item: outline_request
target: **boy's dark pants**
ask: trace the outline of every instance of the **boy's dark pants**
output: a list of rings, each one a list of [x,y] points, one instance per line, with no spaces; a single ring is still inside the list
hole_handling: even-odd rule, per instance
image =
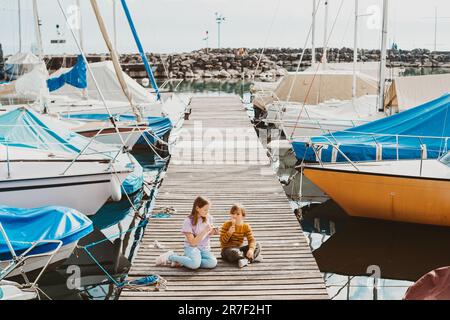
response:
[[[238,247],[226,248],[222,249],[221,254],[222,258],[226,261],[231,262],[236,262],[241,259],[245,258],[247,253],[249,249],[248,245],[240,247]],[[260,253],[261,249],[259,243],[256,243],[256,245],[254,253],[254,258],[256,258]]]

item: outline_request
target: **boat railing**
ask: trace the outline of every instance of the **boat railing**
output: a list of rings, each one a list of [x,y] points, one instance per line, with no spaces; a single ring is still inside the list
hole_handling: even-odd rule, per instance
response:
[[[23,266],[29,259],[33,259],[41,257],[48,257],[48,259],[38,275],[34,280],[32,284],[21,269],[21,274],[27,286],[34,287],[42,276],[52,261],[55,256],[64,244],[61,240],[40,240],[33,242],[19,242],[22,244],[27,243],[31,246],[23,252],[19,256],[15,251],[12,244],[15,242],[10,240],[4,228],[0,222],[0,232],[6,243],[11,254],[12,259],[6,268],[0,270],[0,281],[6,278],[10,274],[14,271]],[[36,254],[30,254],[35,248],[44,244],[55,244],[56,246],[53,250],[48,252]]]
[[[367,134],[369,138],[371,138],[376,147],[376,157],[375,161],[382,161],[382,148],[388,146],[394,146],[396,151],[396,160],[400,161],[400,149],[407,150],[413,150],[420,151],[420,175],[422,175],[423,167],[423,160],[428,159],[428,150],[427,145],[424,141],[424,139],[433,139],[442,141],[439,151],[439,155],[442,155],[448,152],[448,142],[450,137],[424,136],[419,136],[394,134],[376,134],[360,133],[363,134]],[[323,167],[323,162],[321,158],[320,151],[325,145],[330,146],[336,150],[336,152],[343,156],[344,159],[359,171],[355,162],[350,159],[340,147],[343,143],[339,141],[333,133],[334,132],[329,131],[328,135],[315,137],[326,141],[313,141],[313,137],[307,137],[306,135],[304,141],[307,147],[311,147],[315,154],[317,160]],[[400,138],[417,139],[419,147],[409,146],[400,146]],[[357,142],[351,146],[357,148],[359,147],[364,148],[370,143],[366,142],[360,143]],[[380,137],[395,137],[395,145],[390,141],[380,141]],[[331,163],[337,162],[337,156],[332,156]],[[295,139],[300,139],[303,137],[298,137]]]
[[[325,137],[330,143],[331,146],[347,160],[356,170],[356,171],[360,171],[359,169],[353,161],[341,150],[340,151],[339,145],[338,145],[334,143],[327,137]],[[315,145],[316,144],[312,143],[312,148],[321,166],[324,167],[324,165],[319,154],[319,150],[323,147],[323,145],[319,146],[319,149],[318,149],[314,147]]]
[[[173,92],[176,92],[181,84],[184,80],[185,79],[166,79],[163,83],[163,84],[158,87],[159,91],[162,92],[166,91],[167,93],[166,89],[170,83],[171,84],[172,82],[176,82],[176,84],[174,88],[170,90]],[[150,88],[150,92],[155,93],[157,92],[152,88],[151,90]]]

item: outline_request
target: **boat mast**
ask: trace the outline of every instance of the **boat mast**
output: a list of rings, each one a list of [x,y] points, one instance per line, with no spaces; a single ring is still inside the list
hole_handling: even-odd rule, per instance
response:
[[[388,12],[389,0],[383,0],[383,15],[382,30],[381,53],[381,57],[379,75],[379,91],[378,111],[382,112],[384,109],[385,92],[386,70],[387,48],[388,16]]]
[[[113,35],[114,47],[117,52],[118,47],[117,34],[117,0],[112,0],[113,2]]]
[[[357,81],[356,72],[358,56],[358,23],[359,17],[358,0],[355,0],[355,15],[354,36],[354,42],[353,63],[353,75],[352,94],[352,98],[355,99],[357,94]]]
[[[327,44],[328,38],[327,40],[328,32],[328,17],[329,9],[328,4],[329,0],[326,0],[325,3],[325,16],[324,35],[324,42],[323,53],[322,62],[324,67],[326,66],[327,62],[327,50],[328,52]]]
[[[33,0],[33,11],[34,17],[36,38],[38,50],[38,55],[41,61],[43,60],[43,49],[42,36],[40,26],[40,22],[37,4],[37,0]]]
[[[316,62],[316,53],[315,40],[315,36],[316,12],[316,0],[313,0],[312,22],[312,41],[311,39],[312,45],[312,56],[311,63],[313,66]]]
[[[437,5],[435,8],[435,17],[434,34],[434,51],[436,54],[437,50],[437,30],[438,22],[438,18]]]
[[[100,12],[98,5],[97,0],[91,0],[91,5],[93,9],[98,23],[103,37],[106,44],[108,48],[112,60],[116,75],[121,86],[122,90],[129,101],[134,114],[135,114],[137,121],[141,123],[142,119],[138,109],[134,103],[132,95],[124,78],[123,73],[116,50],[113,47],[109,36],[107,32],[106,26]]]
[[[78,31],[80,46],[84,52],[85,49],[84,44],[83,29],[82,16],[81,9],[81,5],[80,0],[77,0],[78,13],[78,17],[79,26]]]
[[[146,55],[145,54],[140,40],[135,27],[134,23],[127,5],[126,0],[121,0],[121,2],[123,9],[125,13],[131,30],[137,46],[146,71],[148,76],[149,76],[152,86],[155,91],[157,98],[158,101],[160,101],[161,97],[158,86],[154,77],[153,73]]]
[[[18,24],[19,42],[19,52],[22,52],[22,30],[21,13],[21,0],[18,0]]]

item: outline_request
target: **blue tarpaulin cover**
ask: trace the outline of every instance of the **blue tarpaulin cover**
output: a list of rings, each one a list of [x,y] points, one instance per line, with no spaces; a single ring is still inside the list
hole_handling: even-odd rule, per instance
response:
[[[173,126],[169,118],[165,117],[146,117],[142,120],[146,121],[148,126],[154,134],[159,138],[163,137],[165,134],[173,128]],[[64,117],[77,120],[92,121],[105,121],[109,119],[109,114],[90,113],[88,114],[69,114]],[[117,121],[135,121],[136,117],[133,115],[113,115]],[[156,142],[156,138],[151,135],[147,133],[146,136],[148,140],[152,143]],[[145,140],[141,137],[137,143],[138,144],[145,144]]]
[[[144,182],[144,176],[143,167],[136,161],[134,161],[134,171],[130,174],[127,177],[124,181],[122,185],[122,193],[125,193],[129,195],[134,193],[138,191],[142,186]]]
[[[57,125],[57,120],[38,114],[31,110],[26,108],[18,108],[0,116],[0,144],[16,147],[28,148],[58,152],[67,152],[78,153],[88,145],[88,149],[85,153],[96,153],[106,149],[109,152],[103,152],[104,156],[115,157],[114,152],[110,152],[111,148],[98,142],[90,142],[90,139],[73,132],[64,127]],[[143,171],[137,160],[135,160],[136,166],[134,172],[127,177],[123,184],[124,188],[128,194],[135,192],[143,185]]]
[[[398,159],[421,159],[421,145],[426,145],[427,159],[435,159],[447,151],[450,134],[450,93],[446,95],[417,107],[407,110],[398,114],[343,131],[311,138],[312,143],[325,145],[321,152],[321,161],[331,163],[333,150],[330,144],[338,145],[340,150],[352,161],[377,161],[377,147],[382,156],[382,160],[397,160],[397,134],[398,136]],[[317,161],[314,150],[306,142],[294,141],[292,143],[297,159],[308,161]],[[337,163],[347,161],[343,155],[335,151]]]
[[[88,143],[88,139],[66,129],[62,128],[58,128],[57,132],[38,114],[31,110],[26,108],[17,108],[0,116],[0,143],[6,145],[17,147],[66,152],[74,152],[78,153]]]
[[[68,84],[77,88],[82,89],[87,88],[87,79],[86,72],[87,68],[83,57],[79,54],[76,65],[68,72],[61,75],[57,77],[48,79],[47,84],[50,92],[56,91],[62,87],[66,84]]]
[[[73,209],[57,206],[53,206],[29,209],[13,208],[4,206],[0,206],[0,222],[5,230],[8,237],[12,244],[14,250],[19,254],[31,247],[31,242],[42,240],[61,240],[64,245],[77,241],[88,234],[93,231],[93,225],[91,220],[81,213]],[[5,240],[0,233],[0,260],[6,260],[11,259],[11,255]],[[32,254],[42,253],[51,251],[57,246],[54,244],[44,244],[35,248],[32,252]]]

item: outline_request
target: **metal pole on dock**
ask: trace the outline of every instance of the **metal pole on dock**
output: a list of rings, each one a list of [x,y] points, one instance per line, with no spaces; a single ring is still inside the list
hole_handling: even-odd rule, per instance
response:
[[[389,0],[383,0],[383,20],[382,30],[381,53],[381,57],[379,75],[379,91],[378,111],[382,112],[384,109],[385,92],[386,70],[387,48],[388,19],[389,5]]]

